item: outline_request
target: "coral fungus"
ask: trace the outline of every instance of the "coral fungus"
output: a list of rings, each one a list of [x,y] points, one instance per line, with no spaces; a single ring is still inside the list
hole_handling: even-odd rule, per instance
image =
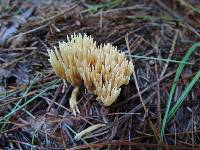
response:
[[[79,111],[77,106],[76,97],[79,88],[83,82],[88,92],[95,94],[97,96],[97,100],[101,102],[106,106],[110,105],[116,100],[120,93],[121,89],[121,85],[129,83],[130,76],[134,71],[132,62],[127,60],[125,54],[118,51],[116,47],[115,47],[110,44],[106,44],[97,46],[95,41],[89,36],[80,34],[76,35],[75,34],[70,37],[66,37],[68,42],[59,42],[59,51],[55,46],[54,50],[48,50],[49,56],[49,60],[57,76],[63,79],[68,81],[74,87],[75,91],[72,92],[72,96],[70,99],[70,106],[74,113],[75,114]]]

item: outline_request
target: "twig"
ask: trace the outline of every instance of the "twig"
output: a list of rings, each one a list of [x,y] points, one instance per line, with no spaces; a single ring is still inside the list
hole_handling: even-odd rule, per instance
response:
[[[111,9],[104,11],[102,11],[103,14],[115,13],[118,12],[132,10],[137,10],[138,9],[147,10],[151,8],[146,7],[143,5],[134,5],[134,6],[119,8]],[[98,13],[90,15],[90,17],[95,17],[99,16],[101,12],[99,12]],[[84,13],[84,10],[83,11]]]
[[[34,25],[42,24],[49,21],[57,18],[72,10],[78,6],[80,4],[78,3],[74,3],[70,5],[70,7],[69,5],[67,9],[55,15],[45,19],[39,22],[38,22],[35,24]]]
[[[176,33],[173,39],[173,41],[170,52],[169,51],[169,55],[167,59],[167,60],[171,60],[171,58],[175,49],[176,42],[178,37],[178,33],[179,33],[177,29],[176,32]],[[165,73],[169,64],[169,61],[166,61],[165,66],[164,66],[162,71],[160,77],[164,77],[163,76]]]
[[[25,56],[23,56],[10,62],[6,64],[3,64],[2,68],[6,68],[13,64],[18,62],[32,55],[32,53],[29,54]]]
[[[158,70],[157,62],[155,62],[155,66],[156,78],[156,87],[157,101],[157,116],[158,114],[157,123],[157,129],[160,130],[161,124],[161,110],[160,95],[160,83],[159,79]],[[159,136],[160,138],[160,135]]]
[[[20,51],[18,50],[25,51],[29,50],[27,51],[31,50],[35,50],[38,48],[36,47],[22,47],[20,48],[10,48],[4,49],[0,49],[0,52],[5,52],[10,51],[8,52],[13,51]]]
[[[105,148],[105,146],[127,146],[131,145],[135,147],[135,148],[139,148],[139,149],[143,148],[150,149],[156,149],[158,146],[158,144],[151,144],[143,143],[139,143],[135,141],[131,141],[131,144],[129,141],[125,140],[118,140],[116,141],[108,142],[93,144],[87,144],[83,145],[70,148],[69,150],[74,150],[74,149],[78,150],[90,148]],[[165,147],[169,149],[184,150],[199,150],[199,148],[198,147],[194,148],[189,147],[185,146],[179,146],[169,145],[165,145]]]
[[[35,32],[38,32],[36,31],[41,30],[49,25],[51,23],[48,23],[46,24],[35,28],[22,33],[20,33],[10,38],[9,40],[12,40],[20,36],[21,36]]]
[[[100,33],[102,31],[103,23],[103,17],[102,8],[100,11],[100,22],[99,20],[100,24],[99,22]]]
[[[147,118],[153,131],[155,136],[157,140],[158,141],[159,141],[158,134],[158,133],[155,129],[152,122],[151,122],[150,118],[148,114],[148,111],[145,105],[144,101],[140,92],[139,87],[137,80],[136,75],[134,75],[134,79],[136,87],[136,88],[138,92],[139,97],[142,104],[145,112],[147,116]]]

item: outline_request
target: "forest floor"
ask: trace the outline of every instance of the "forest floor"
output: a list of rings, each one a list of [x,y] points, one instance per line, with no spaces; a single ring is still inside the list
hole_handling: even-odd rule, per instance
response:
[[[0,0],[0,149],[100,149],[182,149],[200,149],[200,41],[200,0],[195,0],[94,0],[84,0],[78,1],[62,0],[58,1],[50,0]],[[99,44],[109,42],[127,54],[127,58],[133,60],[135,71],[128,85],[122,86],[122,91],[116,102],[109,107],[105,107],[97,101],[95,95],[89,94],[83,86],[78,96],[78,106],[81,113],[75,117],[69,107],[69,99],[73,88],[68,84],[67,88],[63,88],[63,82],[54,73],[48,59],[47,49],[57,46],[59,41],[67,41],[67,36],[76,33],[85,33],[92,36]],[[95,124],[106,124],[76,141],[74,137],[83,130]]]

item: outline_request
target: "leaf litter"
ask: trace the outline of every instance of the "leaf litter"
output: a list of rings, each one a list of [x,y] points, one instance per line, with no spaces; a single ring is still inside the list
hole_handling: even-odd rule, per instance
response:
[[[143,0],[137,1],[125,0],[92,1],[88,0],[82,1],[55,1],[51,0],[45,1],[32,0],[22,1],[1,0],[0,29],[0,122],[0,148],[5,149],[107,149],[154,149],[160,146],[159,140],[161,124],[165,111],[170,90],[178,67],[189,48],[200,40],[199,25],[200,20],[198,8],[200,4],[197,0],[159,1]],[[57,46],[58,41],[66,41],[67,35],[78,33],[90,35],[99,43],[111,43],[120,50],[126,53],[128,58],[132,60],[135,66],[135,73],[138,86],[137,90],[133,76],[127,86],[123,86],[117,101],[110,106],[106,107],[97,102],[95,96],[87,92],[82,86],[78,95],[78,105],[80,109],[80,114],[74,116],[69,108],[69,99],[73,88],[67,82],[67,87],[63,89],[63,83],[56,77],[48,60],[47,49]],[[187,95],[177,112],[166,126],[164,138],[162,145],[164,149],[200,149],[200,116],[199,111],[200,83],[198,79],[195,85]],[[171,105],[174,106],[184,90],[200,69],[199,60],[199,48],[197,48],[186,63],[185,68],[176,84],[177,85]],[[73,138],[84,130],[96,124],[106,124],[82,137],[77,141]]]

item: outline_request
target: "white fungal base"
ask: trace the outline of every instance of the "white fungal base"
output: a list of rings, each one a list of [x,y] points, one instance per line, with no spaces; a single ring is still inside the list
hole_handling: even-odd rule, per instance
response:
[[[78,87],[75,87],[72,92],[71,97],[69,101],[69,104],[72,111],[75,116],[76,116],[76,113],[80,113],[79,109],[77,105],[77,96],[79,89]]]

